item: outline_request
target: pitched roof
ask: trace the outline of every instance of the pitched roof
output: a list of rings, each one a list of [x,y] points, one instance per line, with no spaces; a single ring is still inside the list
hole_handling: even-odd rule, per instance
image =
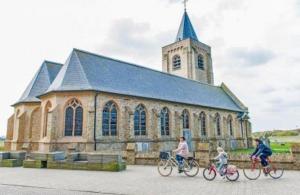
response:
[[[186,11],[184,11],[184,15],[183,15],[179,29],[177,34],[175,42],[176,41],[180,41],[185,39],[190,38],[194,40],[198,41],[198,39],[193,27],[193,26]]]
[[[43,94],[49,87],[55,78],[62,66],[62,64],[60,64],[48,61],[44,61],[35,75],[23,93],[21,97],[16,104],[20,103],[29,102],[40,102],[40,100],[36,97],[39,95]]]
[[[214,86],[187,79],[136,65],[87,52],[76,49],[74,49],[67,61],[60,71],[56,78],[50,86],[46,93],[57,91],[68,91],[91,90],[114,93],[133,96],[150,98],[181,103],[231,110],[238,111],[243,111],[225,92],[221,87]]]

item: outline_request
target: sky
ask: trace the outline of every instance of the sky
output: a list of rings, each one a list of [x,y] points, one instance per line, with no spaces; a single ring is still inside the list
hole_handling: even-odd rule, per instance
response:
[[[5,135],[7,120],[13,113],[11,105],[18,100],[43,61],[48,60],[64,64],[73,47],[142,65],[157,70],[161,70],[161,47],[174,42],[183,12],[182,0],[41,0],[9,0],[0,2],[0,87],[1,91],[0,108],[0,135]],[[220,85],[223,81],[249,108],[253,131],[276,129],[294,129],[300,126],[300,0],[190,0],[187,4],[187,10],[198,37],[200,41],[212,47],[213,66],[215,75],[215,84]]]

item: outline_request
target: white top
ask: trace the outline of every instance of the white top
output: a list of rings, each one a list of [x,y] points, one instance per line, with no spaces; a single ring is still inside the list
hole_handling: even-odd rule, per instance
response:
[[[187,157],[189,153],[188,145],[187,145],[186,141],[182,141],[184,142],[180,142],[177,149],[175,151],[177,154],[183,157]]]
[[[220,152],[217,157],[213,158],[216,160],[219,160],[219,163],[225,164],[229,163],[227,162],[228,156],[226,152]]]

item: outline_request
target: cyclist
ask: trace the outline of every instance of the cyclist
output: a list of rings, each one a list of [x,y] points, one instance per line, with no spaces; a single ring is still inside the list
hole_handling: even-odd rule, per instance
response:
[[[227,166],[228,160],[228,156],[227,154],[222,147],[219,147],[217,148],[218,156],[217,156],[213,159],[218,160],[218,164],[217,169],[221,176],[224,176],[226,172],[225,173],[226,169],[225,169]]]
[[[180,136],[180,141],[177,149],[172,151],[175,152],[176,152],[176,159],[179,165],[178,170],[180,174],[183,170],[183,159],[187,157],[188,157],[189,151],[188,146],[186,140],[184,136],[182,136],[181,138]]]
[[[259,157],[261,160],[261,164],[263,167],[263,168],[265,175],[267,175],[270,169],[269,166],[269,162],[268,164],[267,158],[272,155],[272,150],[267,146],[259,139],[255,139],[256,144],[256,148],[254,152],[252,153],[251,158],[254,160]]]

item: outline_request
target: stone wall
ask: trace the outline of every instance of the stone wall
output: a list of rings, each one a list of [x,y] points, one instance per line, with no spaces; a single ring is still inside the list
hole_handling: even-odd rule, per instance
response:
[[[291,153],[273,154],[270,159],[275,166],[283,168],[287,170],[300,170],[300,144],[294,144],[292,147]],[[159,152],[145,153],[139,153],[134,150],[132,144],[127,150],[123,158],[127,160],[127,164],[146,165],[157,165],[159,158]],[[209,144],[205,143],[199,143],[197,149],[194,154],[195,157],[201,167],[205,167],[209,165],[211,159],[216,156],[216,152],[211,150]],[[237,166],[240,168],[246,168],[250,167],[251,163],[249,157],[249,155],[245,154],[233,154],[229,152],[229,163]]]

